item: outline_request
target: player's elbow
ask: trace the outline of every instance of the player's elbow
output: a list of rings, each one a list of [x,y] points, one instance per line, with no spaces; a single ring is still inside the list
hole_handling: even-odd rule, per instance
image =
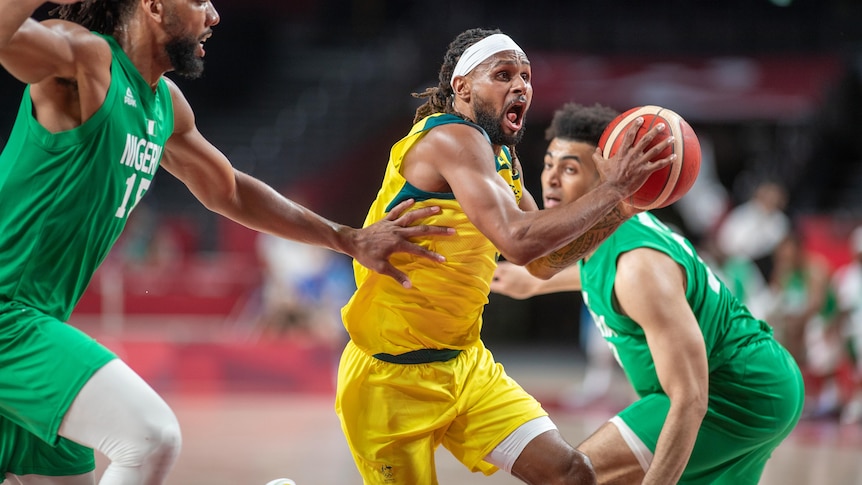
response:
[[[231,218],[235,214],[237,205],[235,201],[235,195],[227,192],[216,189],[209,189],[195,192],[196,197],[204,207],[213,212]]]
[[[534,248],[527,244],[519,244],[509,244],[502,248],[499,248],[501,253],[507,261],[520,266],[526,266],[530,263],[543,255],[540,248]]]
[[[193,192],[195,196],[202,205],[209,210],[218,213],[224,213],[228,205],[226,202],[227,198],[225,195],[212,190],[201,190]]]
[[[505,258],[505,260],[519,266],[524,266],[530,261],[527,259],[522,255],[515,252],[505,252],[501,251],[501,255]]]
[[[225,216],[233,219],[241,210],[242,200],[239,183],[237,179],[225,179],[216,183],[196,184],[190,188],[195,196],[208,210]]]
[[[553,268],[543,264],[542,260],[535,260],[525,265],[525,267],[531,275],[542,280],[547,280],[553,277],[559,272],[559,268]]]

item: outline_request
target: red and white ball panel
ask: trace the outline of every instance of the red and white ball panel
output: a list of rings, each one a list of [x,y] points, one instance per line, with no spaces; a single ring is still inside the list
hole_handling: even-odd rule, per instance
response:
[[[628,201],[634,207],[641,210],[648,210],[665,207],[677,201],[693,186],[700,169],[701,153],[700,145],[694,130],[682,117],[673,111],[659,106],[647,105],[631,109],[621,114],[610,123],[602,135],[599,144],[604,157],[609,159],[617,153],[629,126],[637,117],[644,117],[644,123],[637,132],[635,142],[645,135],[647,131],[661,121],[667,126],[651,143],[650,147],[664,140],[669,136],[674,136],[674,142],[659,154],[655,159],[665,158],[674,152],[678,157],[668,166],[654,172]]]

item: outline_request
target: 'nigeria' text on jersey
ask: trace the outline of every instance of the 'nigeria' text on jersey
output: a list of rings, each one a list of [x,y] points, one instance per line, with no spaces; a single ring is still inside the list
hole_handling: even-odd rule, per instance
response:
[[[25,90],[14,128],[0,157],[0,301],[18,301],[66,321],[94,273],[119,236],[130,213],[149,188],[173,128],[173,109],[169,89],[163,78],[154,92],[112,37],[103,36],[112,48],[111,82],[103,105],[79,127],[52,134],[35,120],[29,85]]]

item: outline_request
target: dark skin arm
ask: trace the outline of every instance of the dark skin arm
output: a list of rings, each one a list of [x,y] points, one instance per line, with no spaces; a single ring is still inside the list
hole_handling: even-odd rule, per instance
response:
[[[639,211],[626,202],[619,202],[615,207],[579,237],[565,246],[543,257],[536,259],[525,265],[530,274],[544,280],[549,279],[585,257],[610,236],[620,225]],[[615,159],[609,160],[604,158],[601,153],[601,149],[597,148],[593,155],[593,160],[600,172],[604,170],[609,170],[609,164],[618,163]],[[636,148],[645,145],[637,144]],[[630,139],[625,143],[631,143]],[[631,130],[627,135],[631,134]]]
[[[410,238],[452,234],[451,229],[413,224],[435,212],[439,208],[426,208],[403,213],[413,203],[407,200],[391,211],[387,218],[367,228],[356,229],[332,222],[285,198],[264,183],[233,168],[227,158],[203,137],[196,128],[191,107],[175,84],[169,82],[175,113],[175,132],[166,144],[162,166],[185,183],[193,194],[208,208],[256,230],[346,253],[368,268],[393,277],[406,287],[410,285],[407,276],[389,263],[388,257],[395,252],[407,252],[442,262],[442,257],[411,242]],[[111,80],[111,50],[106,41],[77,24],[61,20],[35,21],[30,17],[43,2],[28,0],[0,0],[0,64],[17,79],[29,84],[36,118],[43,127],[54,133],[73,129],[85,122],[103,105]],[[140,30],[143,23],[156,25],[163,21],[160,6],[145,1],[135,15],[135,25]],[[143,58],[154,62],[147,65],[148,72],[155,70],[155,59]],[[152,77],[156,80],[162,76],[157,70]],[[62,0],[54,3],[76,3]]]
[[[598,223],[627,196],[639,188],[651,172],[668,164],[671,158],[650,162],[667,145],[664,141],[649,149],[645,148],[660,130],[655,126],[637,144],[633,144],[634,134],[639,126],[636,122],[626,135],[627,141],[613,161],[608,162],[607,178],[598,187],[576,201],[561,207],[542,211],[525,211],[516,203],[511,190],[488,161],[493,159],[495,153],[479,131],[469,126],[457,124],[445,125],[432,130],[414,145],[405,157],[404,176],[415,186],[423,190],[454,193],[471,222],[492,241],[507,260],[520,265],[526,264],[574,241]]]
[[[224,155],[205,139],[195,127],[193,111],[175,84],[169,82],[174,102],[175,130],[166,147],[162,166],[185,183],[193,194],[208,208],[253,229],[300,242],[321,246],[353,256],[361,264],[375,271],[393,277],[409,288],[407,275],[389,263],[388,257],[394,252],[406,252],[441,261],[442,257],[409,241],[413,237],[432,236],[452,233],[451,229],[413,224],[418,220],[439,211],[437,207],[425,208],[401,214],[413,201],[406,201],[393,209],[385,219],[364,229],[356,229],[335,223],[284,197],[264,183],[233,168]]]

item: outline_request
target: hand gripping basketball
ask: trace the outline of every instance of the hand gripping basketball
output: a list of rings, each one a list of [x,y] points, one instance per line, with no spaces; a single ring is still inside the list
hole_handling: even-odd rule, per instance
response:
[[[635,139],[635,143],[657,123],[662,122],[668,127],[657,135],[648,147],[654,146],[670,136],[674,136],[674,142],[656,156],[653,160],[665,158],[674,153],[678,156],[667,166],[652,173],[642,186],[626,201],[637,210],[648,210],[666,207],[677,201],[690,190],[698,175],[701,161],[701,150],[696,134],[689,124],[679,115],[673,111],[659,106],[648,105],[629,109],[613,120],[604,131],[598,143],[604,157],[609,159],[617,152],[625,134],[631,123],[639,117],[644,117],[644,124],[638,129]]]

